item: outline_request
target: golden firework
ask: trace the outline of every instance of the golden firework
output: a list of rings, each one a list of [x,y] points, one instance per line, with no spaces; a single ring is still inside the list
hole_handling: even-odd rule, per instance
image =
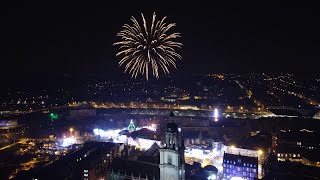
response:
[[[174,23],[165,23],[166,17],[163,18],[157,22],[155,12],[153,15],[150,28],[147,27],[147,23],[145,19],[143,14],[141,14],[142,18],[142,25],[140,25],[138,21],[133,16],[131,17],[132,25],[127,24],[123,25],[123,29],[116,35],[122,39],[118,42],[114,43],[114,45],[119,45],[119,51],[116,55],[117,57],[121,57],[119,64],[120,67],[124,66],[125,70],[123,71],[132,75],[130,76],[135,78],[139,75],[144,75],[148,81],[149,73],[149,67],[152,71],[152,75],[158,79],[161,70],[165,75],[170,73],[169,69],[172,67],[177,68],[176,63],[177,59],[183,59],[176,51],[177,48],[181,48],[182,43],[175,41],[182,36],[178,33],[169,33],[170,29],[177,25]]]

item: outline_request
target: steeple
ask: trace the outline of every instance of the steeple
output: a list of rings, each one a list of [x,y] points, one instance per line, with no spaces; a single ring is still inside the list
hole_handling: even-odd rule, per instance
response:
[[[183,141],[180,134],[181,129],[177,127],[179,126],[173,122],[171,122],[167,124],[165,132],[165,148],[170,149],[177,150],[181,149],[183,144],[182,141]]]
[[[160,147],[160,180],[175,179],[179,180],[183,179],[184,180],[185,175],[184,172],[185,172],[184,167],[184,147],[183,138],[181,134],[181,128],[179,128],[177,124],[173,122],[171,122],[166,125],[165,132],[165,137],[164,144],[161,144]]]

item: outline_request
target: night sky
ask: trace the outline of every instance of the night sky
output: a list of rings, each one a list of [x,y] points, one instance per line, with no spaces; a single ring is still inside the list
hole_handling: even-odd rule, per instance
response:
[[[11,76],[24,76],[28,75],[43,76],[51,76],[67,74],[72,75],[92,75],[97,74],[107,76],[121,76],[122,70],[118,68],[115,56],[117,49],[113,44],[116,40],[116,34],[124,23],[130,23],[131,15],[140,18],[140,12],[151,18],[153,11],[160,17],[168,16],[168,20],[177,24],[175,31],[182,33],[183,48],[180,52],[183,57],[183,61],[179,62],[179,69],[174,73],[183,74],[217,72],[272,72],[277,71],[284,72],[309,71],[317,72],[318,68],[315,64],[319,59],[320,36],[319,11],[315,4],[271,4],[239,3],[235,4],[231,3],[211,4],[193,0],[189,2],[152,1],[146,2],[132,0],[128,2],[124,1],[103,1],[62,1],[40,1],[12,2],[2,5],[1,28],[1,46],[3,46],[1,54],[1,70],[0,74],[2,79]]]

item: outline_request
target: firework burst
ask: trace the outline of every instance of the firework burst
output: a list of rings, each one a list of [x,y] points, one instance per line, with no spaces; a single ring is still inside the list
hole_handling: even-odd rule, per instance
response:
[[[119,46],[119,51],[115,56],[122,58],[119,62],[120,67],[124,66],[125,72],[131,74],[131,77],[135,77],[135,78],[139,75],[145,75],[147,80],[152,70],[152,75],[158,79],[161,71],[165,74],[170,74],[169,68],[173,67],[177,69],[176,64],[177,59],[183,59],[176,51],[177,48],[181,48],[182,43],[175,41],[180,37],[180,33],[169,33],[168,31],[177,25],[174,23],[165,23],[166,16],[157,22],[155,12],[153,15],[150,28],[148,28],[147,23],[145,19],[143,14],[141,14],[142,18],[142,22],[141,26],[135,17],[131,17],[132,25],[127,24],[123,25],[123,29],[116,35],[122,39],[114,44]]]

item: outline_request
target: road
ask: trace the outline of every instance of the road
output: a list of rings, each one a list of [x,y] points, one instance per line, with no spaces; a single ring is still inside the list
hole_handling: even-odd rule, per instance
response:
[[[4,150],[11,147],[16,145],[20,143],[22,144],[26,143],[27,139],[21,139],[20,141],[10,144],[6,146],[0,148],[0,151]]]

